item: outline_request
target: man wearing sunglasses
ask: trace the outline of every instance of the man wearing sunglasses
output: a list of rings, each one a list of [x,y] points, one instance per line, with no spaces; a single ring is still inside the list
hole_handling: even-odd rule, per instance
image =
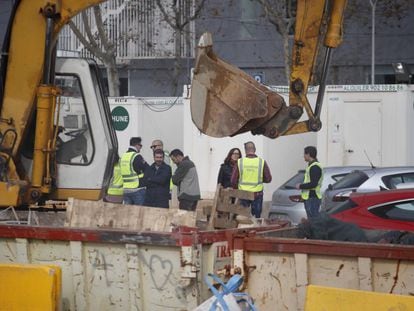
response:
[[[168,165],[169,165],[172,171],[174,172],[176,168],[175,164],[174,163],[171,159],[168,151],[166,150],[164,150],[164,148],[162,140],[158,139],[155,140],[154,139],[150,147],[154,153],[157,150],[162,150],[164,154],[164,162]],[[170,193],[171,191],[172,193],[173,186],[172,179],[170,182]],[[170,194],[171,197],[171,193]]]
[[[155,150],[163,150],[164,154],[164,162],[169,165],[171,166],[171,161],[169,156],[169,152],[165,150],[164,149],[164,148],[162,140],[156,139],[155,141],[154,139],[150,147],[154,153]]]

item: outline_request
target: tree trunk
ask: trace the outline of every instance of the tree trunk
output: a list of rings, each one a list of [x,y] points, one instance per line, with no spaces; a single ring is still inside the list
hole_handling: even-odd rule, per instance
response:
[[[181,61],[181,52],[182,40],[181,33],[182,35],[182,30],[176,30],[175,33],[175,54],[173,68],[173,79],[172,83],[173,87],[173,95],[177,97],[179,90],[179,85],[180,75],[182,70]]]
[[[177,57],[175,57],[173,67],[174,65],[173,72],[173,76],[172,83],[173,87],[172,92],[173,90],[173,96],[178,96],[179,90],[180,92],[179,87],[180,83],[179,83],[181,71],[182,71],[181,64],[181,58]]]
[[[289,36],[286,32],[284,35],[283,33],[283,42],[284,54],[285,68],[285,72],[287,84],[289,86],[290,77],[291,71],[290,73],[291,63],[291,51],[289,43]]]
[[[120,91],[119,93],[120,85],[118,69],[116,65],[115,57],[111,57],[110,61],[106,62],[105,63],[107,74],[108,86],[109,96],[114,97],[120,96]]]

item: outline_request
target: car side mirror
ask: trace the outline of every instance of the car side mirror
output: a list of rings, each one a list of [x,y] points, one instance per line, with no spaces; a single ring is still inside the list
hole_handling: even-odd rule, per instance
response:
[[[328,186],[328,190],[332,190],[333,188],[332,184],[329,184]]]

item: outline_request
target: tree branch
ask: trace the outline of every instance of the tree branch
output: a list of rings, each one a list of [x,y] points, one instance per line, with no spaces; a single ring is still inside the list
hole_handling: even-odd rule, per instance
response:
[[[97,47],[98,45],[91,31],[91,28],[86,11],[82,11],[81,13],[82,21],[84,26],[85,32],[89,41],[92,45]]]
[[[167,23],[171,27],[174,29],[177,29],[175,23],[171,19],[169,15],[166,11],[163,5],[162,3],[161,5],[161,0],[156,0],[156,3],[162,14],[164,19]]]
[[[105,50],[108,54],[113,54],[114,52],[114,44],[109,42],[102,20],[102,16],[100,6],[96,4],[93,8],[95,19],[100,40]]]
[[[91,44],[82,34],[78,28],[73,22],[71,19],[68,24],[71,29],[83,45],[86,48],[93,54],[102,61],[104,61],[105,55],[100,51],[99,47],[94,40]]]

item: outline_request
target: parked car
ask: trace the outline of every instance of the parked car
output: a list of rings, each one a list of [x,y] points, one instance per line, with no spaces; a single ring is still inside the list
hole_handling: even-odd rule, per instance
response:
[[[414,231],[414,188],[409,189],[400,189],[367,193],[352,193],[347,201],[336,206],[327,212],[330,216],[345,222],[353,223],[364,229],[395,230]]]
[[[303,202],[300,195],[300,191],[295,188],[296,184],[303,182],[305,170],[299,170],[297,174],[296,174],[281,186],[277,190],[273,192],[272,199],[272,203],[269,212],[269,218],[274,219],[280,219],[292,221],[292,224],[299,224],[302,218],[307,218]],[[323,175],[322,192],[326,189],[328,185],[336,182],[346,175],[355,170],[367,169],[370,167],[360,166],[344,166],[342,167],[325,167],[323,170]]]
[[[343,202],[348,200],[351,193],[354,192],[373,192],[381,190],[395,189],[403,186],[400,184],[414,182],[414,167],[390,167],[374,168],[354,171],[332,185],[328,185],[328,189],[324,193],[321,208],[322,211],[328,211],[337,206]]]

